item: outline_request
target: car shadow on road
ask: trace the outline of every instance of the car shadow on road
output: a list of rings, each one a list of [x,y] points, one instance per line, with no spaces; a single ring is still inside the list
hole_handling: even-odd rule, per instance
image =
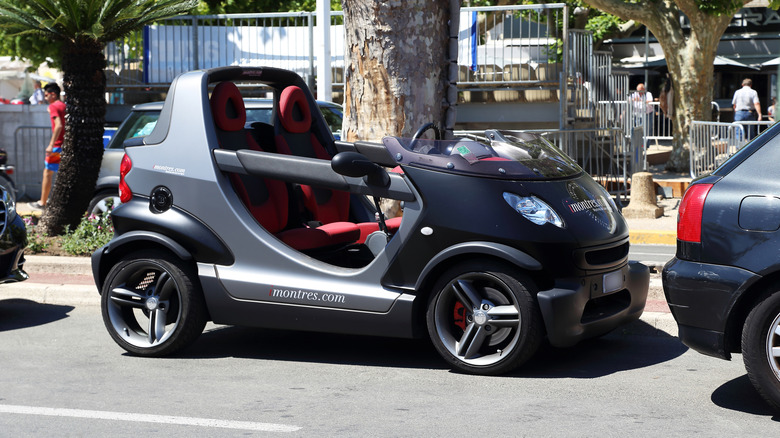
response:
[[[68,313],[75,309],[73,306],[48,304],[42,304],[34,301],[22,299],[6,299],[0,301],[0,332],[32,327],[38,326],[54,322],[68,317]]]
[[[645,334],[624,333],[619,330],[599,338],[584,341],[572,347],[566,348],[555,348],[546,343],[529,362],[514,374],[519,377],[548,378],[595,378],[610,375],[618,372],[648,367],[675,359],[685,353],[688,349],[678,338],[664,334],[649,335]],[[642,321],[635,324],[646,324]]]
[[[712,402],[716,405],[723,408],[753,415],[770,417],[773,422],[780,422],[780,417],[763,399],[751,383],[747,374],[741,376],[723,384],[714,391],[711,397]]]
[[[438,369],[447,369],[446,365],[438,355],[428,339],[403,339],[324,333],[277,330],[231,326],[219,326],[204,332],[194,344],[180,355],[197,358],[211,358],[234,357],[285,361],[411,368]]]
[[[207,358],[236,357],[285,361],[446,370],[450,368],[438,354],[428,339],[402,339],[336,334],[289,331],[227,326],[217,326],[204,332],[195,344],[181,353],[178,357]],[[559,378],[594,378],[632,369],[647,367],[673,359],[683,354],[687,349],[677,338],[667,335],[639,335],[633,331],[628,334],[620,330],[598,339],[585,341],[573,347],[560,349],[544,344],[534,357],[521,368],[506,377]]]

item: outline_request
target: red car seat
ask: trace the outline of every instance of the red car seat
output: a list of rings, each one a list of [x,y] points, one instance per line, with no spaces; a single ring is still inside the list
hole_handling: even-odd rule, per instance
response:
[[[303,90],[296,86],[288,86],[281,93],[279,104],[278,118],[280,123],[275,141],[278,153],[328,160],[332,158],[315,133],[311,130],[312,124],[312,113],[309,103]],[[349,208],[350,194],[346,192],[301,185],[304,206],[314,220],[325,224],[339,222],[345,222],[349,220]],[[375,222],[357,223],[360,233],[360,238],[358,242],[362,243],[369,234],[379,230],[379,224]],[[401,221],[401,217],[386,220],[388,231],[392,233],[398,230]]]
[[[255,219],[268,231],[274,234],[285,243],[294,248],[302,251],[347,244],[354,242],[359,238],[360,232],[356,225],[330,224],[315,228],[294,224],[290,228],[288,220],[289,193],[286,182],[240,174],[232,173],[229,176],[234,189]],[[233,82],[221,82],[214,89],[210,102],[220,147],[233,150],[246,149],[263,151],[253,137],[244,127],[246,120],[246,113],[242,96]]]

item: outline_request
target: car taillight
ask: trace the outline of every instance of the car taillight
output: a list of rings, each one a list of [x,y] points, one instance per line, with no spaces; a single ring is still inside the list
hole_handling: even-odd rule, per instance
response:
[[[130,201],[132,197],[132,192],[126,182],[125,177],[132,167],[132,163],[130,159],[126,153],[121,160],[120,169],[119,196],[122,203],[126,203]]]
[[[702,215],[706,198],[713,184],[696,184],[689,187],[684,195],[680,206],[677,227],[677,238],[682,241],[698,243],[701,243]]]

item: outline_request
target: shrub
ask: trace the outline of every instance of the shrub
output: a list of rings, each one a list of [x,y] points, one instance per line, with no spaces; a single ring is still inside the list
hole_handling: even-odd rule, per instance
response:
[[[89,255],[110,241],[113,236],[114,231],[110,215],[110,210],[97,215],[86,215],[74,231],[67,230],[65,235],[61,238],[61,246],[63,250],[72,255]]]

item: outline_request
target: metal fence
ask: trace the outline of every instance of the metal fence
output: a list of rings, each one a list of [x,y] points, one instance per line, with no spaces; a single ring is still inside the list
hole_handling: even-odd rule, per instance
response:
[[[45,152],[45,148],[51,138],[51,128],[47,126],[20,126],[14,131],[14,150],[9,156],[9,164],[15,165],[15,171],[13,175],[13,179],[16,186],[18,199],[29,198],[37,199],[40,194],[41,182]]]
[[[746,143],[744,130],[741,125],[734,123],[708,122],[695,121],[691,123],[690,134],[690,173],[692,178],[696,178],[712,172]]]
[[[159,92],[179,74],[190,70],[228,65],[271,66],[296,71],[313,87],[318,60],[314,49],[316,42],[315,28],[317,17],[314,12],[237,14],[204,16],[184,16],[163,20],[108,45],[105,52],[109,68],[107,81],[111,100],[124,104],[124,93]],[[513,94],[516,100],[536,101],[557,99],[562,65],[558,53],[563,44],[560,32],[566,32],[568,7],[562,3],[531,5],[461,8],[458,42],[459,83],[461,89],[480,88],[495,89],[511,87],[530,88],[527,92],[520,90]],[[343,15],[342,11],[332,11],[331,16],[330,39],[330,61],[333,91],[343,90],[345,50]]]

